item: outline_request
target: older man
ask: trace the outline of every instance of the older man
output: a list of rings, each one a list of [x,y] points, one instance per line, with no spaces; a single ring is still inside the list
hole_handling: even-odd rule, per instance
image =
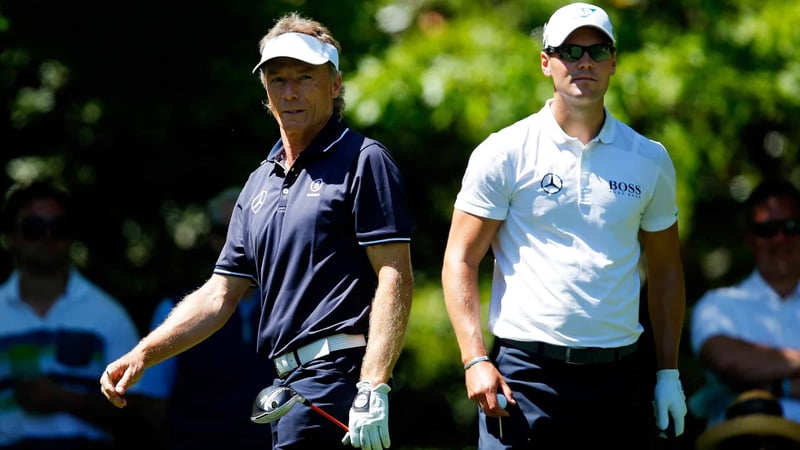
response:
[[[339,68],[339,45],[325,26],[294,13],[281,18],[261,40],[261,58],[254,70],[266,90],[269,111],[278,123],[281,137],[244,186],[231,219],[227,239],[209,281],[181,301],[162,325],[145,337],[131,352],[108,366],[101,379],[103,392],[114,405],[124,407],[126,389],[138,380],[145,369],[196,344],[223,325],[252,284],[261,289],[261,312],[257,351],[274,362],[278,377],[275,383],[288,386],[311,403],[335,417],[349,417],[349,431],[343,436],[333,421],[305,406],[292,409],[273,424],[273,448],[334,448],[344,442],[357,447],[378,449],[390,446],[388,425],[390,377],[403,345],[413,288],[410,248],[412,220],[400,171],[385,146],[347,127],[341,119],[344,89]],[[274,381],[265,374],[249,374],[263,377],[266,385]]]

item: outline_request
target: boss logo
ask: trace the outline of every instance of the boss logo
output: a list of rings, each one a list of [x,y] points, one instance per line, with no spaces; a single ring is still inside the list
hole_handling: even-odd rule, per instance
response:
[[[612,191],[616,193],[631,195],[636,196],[641,196],[642,192],[641,186],[637,184],[623,182],[621,181],[609,180],[609,186]]]

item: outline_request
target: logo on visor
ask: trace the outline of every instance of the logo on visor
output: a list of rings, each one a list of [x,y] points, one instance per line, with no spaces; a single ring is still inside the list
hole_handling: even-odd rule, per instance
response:
[[[541,188],[547,193],[552,195],[557,193],[561,191],[563,187],[563,181],[559,176],[552,173],[547,173],[543,178],[540,184]]]

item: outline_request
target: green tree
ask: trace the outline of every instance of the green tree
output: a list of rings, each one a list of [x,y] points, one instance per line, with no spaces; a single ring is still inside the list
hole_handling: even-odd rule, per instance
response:
[[[0,4],[0,160],[7,175],[0,185],[45,173],[59,174],[84,200],[87,223],[81,238],[86,244],[76,255],[86,272],[124,301],[144,329],[152,307],[162,296],[199,281],[210,272],[209,262],[192,259],[197,239],[208,225],[201,208],[208,196],[228,185],[241,184],[278,137],[277,128],[262,107],[263,90],[250,71],[258,56],[257,42],[280,14],[295,10],[327,23],[344,47],[341,64],[347,89],[346,120],[383,141],[396,156],[408,180],[417,217],[413,254],[419,287],[405,359],[398,366],[398,383],[445,403],[460,437],[472,443],[474,405],[463,399],[462,375],[455,342],[445,316],[439,286],[439,272],[453,201],[470,152],[486,135],[538,110],[552,93],[550,81],[539,70],[541,24],[564,2],[551,0],[309,0],[201,2],[188,5],[146,0],[120,6],[98,1],[48,2],[41,0],[7,0]],[[618,38],[618,67],[606,100],[611,113],[667,147],[677,167],[681,226],[690,305],[708,287],[730,282],[750,269],[735,228],[739,204],[759,179],[781,175],[800,183],[798,162],[800,67],[798,63],[800,4],[778,0],[598,0],[612,17]],[[441,411],[429,403],[418,403],[420,410]],[[0,264],[3,275],[11,268],[7,257]],[[685,348],[686,365],[691,368],[691,356]]]

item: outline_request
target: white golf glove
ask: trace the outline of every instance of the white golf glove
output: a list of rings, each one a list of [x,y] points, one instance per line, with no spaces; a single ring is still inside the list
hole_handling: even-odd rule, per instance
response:
[[[381,450],[390,446],[388,415],[388,394],[391,389],[387,384],[383,383],[373,387],[369,381],[362,381],[357,383],[358,390],[349,413],[349,431],[342,440],[343,445],[351,445],[356,448],[362,448],[366,450]]]
[[[662,431],[661,437],[670,437],[665,434],[671,417],[673,422],[675,437],[679,436],[684,433],[685,417],[687,410],[687,405],[677,369],[664,369],[656,371],[656,381],[653,404],[657,428]]]

